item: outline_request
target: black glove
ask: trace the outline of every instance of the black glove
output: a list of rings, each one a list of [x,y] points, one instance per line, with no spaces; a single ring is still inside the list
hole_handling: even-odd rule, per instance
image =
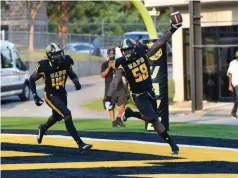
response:
[[[76,90],[80,90],[81,88],[81,84],[78,82],[76,82],[75,85]]]
[[[44,102],[37,94],[33,94],[34,101],[37,106],[41,106]]]

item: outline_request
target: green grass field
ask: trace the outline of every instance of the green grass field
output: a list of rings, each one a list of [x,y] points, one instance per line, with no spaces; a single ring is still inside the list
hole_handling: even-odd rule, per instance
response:
[[[237,126],[219,125],[202,124],[186,123],[170,123],[170,134],[174,135],[183,136],[207,137],[217,138],[232,139],[237,139]],[[111,128],[111,120],[81,119],[79,120],[74,120],[76,128],[80,131],[80,130],[85,131],[96,131],[119,132],[144,132],[144,122],[139,120],[132,120],[126,122],[126,128]],[[47,118],[35,118],[1,117],[1,129],[27,129],[36,130],[39,124],[45,122]],[[63,120],[52,127],[51,130],[66,130]],[[148,133],[154,133],[153,131]]]

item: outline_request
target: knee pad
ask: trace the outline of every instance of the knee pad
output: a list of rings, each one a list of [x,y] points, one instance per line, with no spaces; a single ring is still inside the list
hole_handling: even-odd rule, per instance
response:
[[[73,115],[69,114],[65,116],[64,119],[65,121],[72,120],[72,116]]]

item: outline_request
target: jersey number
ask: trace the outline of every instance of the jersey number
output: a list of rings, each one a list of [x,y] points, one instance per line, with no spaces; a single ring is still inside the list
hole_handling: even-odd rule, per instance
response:
[[[60,86],[63,87],[64,87],[65,75],[61,76],[57,78],[53,78],[51,79],[52,87],[54,87],[58,90]]]
[[[148,74],[148,70],[146,65],[145,63],[141,65],[140,66],[133,69],[132,70],[133,75],[135,78],[136,83],[140,82],[147,79],[149,75]]]

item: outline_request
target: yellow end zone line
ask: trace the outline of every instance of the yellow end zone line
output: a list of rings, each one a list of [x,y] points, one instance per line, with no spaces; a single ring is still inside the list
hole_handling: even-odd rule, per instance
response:
[[[114,142],[129,143],[144,144],[157,145],[164,146],[168,146],[168,144],[166,143],[151,142],[147,141],[129,140],[120,140],[104,139],[100,139],[84,137],[80,137],[85,140],[99,141],[110,142]],[[191,145],[179,144],[177,145],[181,147],[196,148],[203,148],[207,149],[222,150],[226,150],[238,152],[238,149],[233,148],[221,147],[202,146]],[[18,137],[26,136],[36,137],[36,135],[30,134],[1,134],[1,136],[20,136]],[[56,138],[72,139],[72,137],[71,136],[53,135],[47,135],[43,137]]]
[[[80,169],[90,168],[115,167],[123,167],[121,168],[128,167],[151,167],[151,163],[152,164],[156,162],[161,162],[157,160],[144,160],[140,161],[136,160],[128,161],[110,161],[90,162],[80,162],[80,160],[79,158],[79,162],[74,162],[54,163],[40,163],[20,164],[2,164],[1,166],[1,170],[27,170],[46,169],[64,169],[71,168],[69,169],[76,168],[82,168]],[[156,166],[160,166],[158,165],[156,164]]]

